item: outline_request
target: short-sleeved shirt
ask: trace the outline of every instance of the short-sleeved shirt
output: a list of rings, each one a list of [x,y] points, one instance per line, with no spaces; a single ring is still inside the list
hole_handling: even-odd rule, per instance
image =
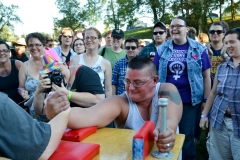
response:
[[[83,66],[80,66],[76,72],[75,79],[71,88],[71,91],[78,92],[87,92],[93,94],[103,94],[105,93],[102,86],[98,73],[97,73],[93,70],[90,68],[86,66],[82,65]],[[71,107],[83,107],[76,104],[72,103],[71,103]]]
[[[177,87],[183,102],[186,103],[192,102],[191,101],[191,91],[190,84],[188,79],[187,66],[187,60],[186,60],[188,53],[189,44],[187,41],[186,43],[182,45],[178,45],[174,43],[173,44],[173,52],[172,57],[168,60],[167,75],[166,82],[174,84]],[[212,64],[208,63],[203,63],[206,62],[208,60],[208,56],[206,50],[202,53],[201,57],[202,59],[202,71],[204,71],[210,68]]]
[[[106,46],[105,51],[103,58],[108,59],[106,60],[110,61],[112,69],[113,69],[116,62],[121,59],[125,57],[126,53],[125,49],[124,51],[123,49],[122,51],[118,53],[119,52],[115,52],[110,48],[112,47],[107,47]],[[102,54],[102,50],[99,50],[99,53],[97,54],[102,55],[101,52]]]
[[[126,55],[125,57],[116,62],[116,63],[113,70],[112,75],[112,85],[115,85],[116,87],[116,95],[120,95],[121,94],[125,91],[125,87],[124,82],[127,66],[129,61],[128,60]]]
[[[212,60],[211,59],[212,63],[212,67],[210,71],[211,73],[211,78],[214,79],[216,71],[217,71],[217,67],[222,63],[224,62],[223,58],[221,56],[221,49],[217,50],[215,50],[211,45],[210,47],[213,53]]]
[[[218,68],[218,73],[216,78],[217,78],[218,83],[216,91],[216,96],[213,105],[212,104],[211,115],[210,120],[211,126],[218,130],[222,130],[223,126],[224,114],[229,106],[232,118],[232,119],[234,131],[234,136],[240,138],[240,65],[236,66],[235,68],[232,59],[231,59],[227,62],[225,62],[221,64]]]
[[[27,112],[20,107],[14,102],[4,93],[0,92],[0,156],[16,160],[19,159],[23,160],[32,159],[34,160],[39,158],[42,154],[46,148],[49,142],[51,135],[51,130],[50,125],[46,123],[38,122],[28,115]]]

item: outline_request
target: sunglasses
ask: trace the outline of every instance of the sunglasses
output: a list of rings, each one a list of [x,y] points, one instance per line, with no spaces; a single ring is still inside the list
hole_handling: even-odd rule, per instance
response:
[[[158,34],[162,35],[162,34],[166,32],[164,31],[159,31],[157,32],[153,32],[153,35],[157,35]]]
[[[74,36],[67,35],[63,35],[64,38],[72,38]]]
[[[130,47],[133,51],[134,50],[138,47],[134,46],[126,46],[126,48],[125,46],[126,50],[130,50]]]
[[[209,34],[216,34],[214,33],[221,34],[225,32],[222,30],[209,30]]]

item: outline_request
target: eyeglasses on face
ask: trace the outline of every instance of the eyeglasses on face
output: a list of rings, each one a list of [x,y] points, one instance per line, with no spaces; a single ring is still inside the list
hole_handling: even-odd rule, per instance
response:
[[[43,45],[41,44],[30,44],[29,43],[28,48],[34,48],[34,46],[37,47],[39,47]]]
[[[3,49],[5,50],[0,50],[0,53],[7,54],[11,51],[9,50]]]
[[[209,30],[209,34],[216,34],[214,33],[221,34],[225,32],[222,30]]]
[[[65,38],[72,38],[74,36],[66,35],[61,35]]]
[[[180,29],[182,28],[180,27],[185,27],[185,25],[170,25],[170,29],[175,29],[173,28]]]
[[[49,47],[52,47],[54,45],[52,44],[48,44]]]
[[[153,32],[153,35],[157,35],[157,34],[161,35],[165,33],[165,31],[160,31],[156,32]]]
[[[75,43],[74,45],[75,47],[79,46],[83,46],[85,44],[81,43]]]
[[[126,46],[126,48],[125,46],[126,50],[131,50],[129,49],[134,50],[138,47],[134,46]]]
[[[156,76],[152,76],[150,79],[144,82],[140,81],[136,82],[131,82],[127,79],[123,79],[125,80],[123,81],[126,86],[130,86],[131,83],[135,88],[140,88],[141,87],[153,78]]]
[[[85,41],[89,40],[89,39],[93,41],[94,40],[95,40],[99,37],[91,36],[89,37],[85,37],[84,39]]]

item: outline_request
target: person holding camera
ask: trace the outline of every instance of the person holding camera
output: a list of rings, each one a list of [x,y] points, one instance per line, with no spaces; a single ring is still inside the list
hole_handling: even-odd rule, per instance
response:
[[[105,94],[101,84],[100,79],[98,75],[95,71],[88,67],[83,65],[79,66],[72,66],[68,67],[67,64],[63,63],[55,59],[54,53],[50,55],[48,53],[43,57],[43,61],[46,62],[48,58],[51,62],[44,64],[44,70],[41,70],[40,78],[33,102],[34,110],[36,114],[36,119],[40,121],[45,121],[47,117],[46,117],[44,109],[44,99],[46,98],[46,94],[50,91],[60,91],[65,94],[70,102],[70,106],[75,106],[84,108],[92,106],[99,102],[105,98]],[[58,56],[55,57],[59,58]]]

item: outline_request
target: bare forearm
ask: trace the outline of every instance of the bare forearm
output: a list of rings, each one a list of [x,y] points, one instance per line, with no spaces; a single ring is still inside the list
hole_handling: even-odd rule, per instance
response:
[[[49,123],[51,127],[51,135],[50,140],[45,150],[39,159],[44,159],[42,160],[49,159],[49,158],[53,153],[56,149],[59,144],[63,134],[67,126],[68,120],[70,113],[70,107],[66,110],[61,112],[49,122]]]
[[[103,94],[94,94],[96,95],[86,92],[72,92],[72,97],[70,101],[80,106],[85,107],[90,107],[94,105],[99,102],[105,98],[105,95]],[[73,105],[72,107],[74,107]]]
[[[112,85],[112,95],[116,95],[116,85]]]
[[[33,103],[34,107],[34,111],[38,114],[42,114],[43,109],[44,105],[44,101],[45,93],[43,93],[36,91],[35,96],[34,94],[34,99]]]

